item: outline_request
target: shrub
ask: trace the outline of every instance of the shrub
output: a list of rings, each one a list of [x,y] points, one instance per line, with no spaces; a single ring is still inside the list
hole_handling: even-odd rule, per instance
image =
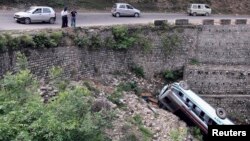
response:
[[[6,45],[8,49],[9,51],[9,49],[12,50],[17,50],[21,48],[20,43],[20,41],[18,37],[12,37],[11,35],[7,34],[5,34],[6,41],[7,41]]]
[[[97,49],[101,47],[102,43],[101,39],[99,35],[92,35],[90,39],[90,46],[88,46],[92,49]]]
[[[203,138],[203,136],[200,129],[198,127],[194,127],[192,128],[191,129],[191,134],[197,139],[201,141]]]
[[[0,52],[3,52],[7,50],[6,43],[7,45],[7,42],[5,36],[0,35]]]
[[[28,70],[22,70],[14,75],[10,74],[5,75],[0,84],[0,132],[1,130],[0,140],[59,140],[63,141],[74,140],[103,141],[108,140],[103,131],[107,127],[111,124],[114,114],[110,113],[104,114],[100,112],[92,112],[91,109],[93,98],[89,96],[89,92],[86,87],[78,86],[60,92],[56,100],[45,105],[40,101],[38,93],[37,94],[38,85],[34,85],[35,80]]]
[[[34,42],[32,37],[28,35],[23,35],[19,37],[17,38],[19,38],[20,46],[26,48],[34,48],[36,46],[35,42]]]
[[[34,41],[36,45],[36,48],[47,48],[59,46],[57,45],[60,43],[56,42],[57,38],[59,35],[56,35],[58,34],[51,36],[54,38],[52,38],[46,34],[44,33],[38,33],[40,34],[36,34],[33,38]]]
[[[170,138],[174,141],[181,141],[185,140],[185,139],[187,135],[187,130],[182,128],[177,128],[179,129],[171,130],[170,133]]]
[[[52,45],[57,46],[59,45],[62,39],[63,35],[64,34],[60,31],[55,32],[51,33],[50,37],[52,44]]]
[[[136,82],[132,81],[133,82],[124,83],[126,84],[122,83],[118,86],[118,90],[121,91],[134,91],[136,95],[142,94],[141,93],[142,91],[138,86]]]
[[[128,30],[128,28],[124,26],[116,26],[112,28],[112,33],[114,37],[114,39],[116,43],[114,47],[112,48],[120,50],[127,49],[133,46],[136,40],[133,36],[129,35]]]
[[[17,52],[16,55],[17,56],[16,65],[19,70],[23,70],[28,69],[28,61],[25,55],[20,53],[21,52]]]
[[[116,106],[123,107],[124,105],[120,100],[122,97],[123,96],[121,91],[117,91],[117,90],[111,94],[107,97],[110,101],[116,104],[118,105]]]
[[[200,63],[197,59],[193,58],[190,60],[190,64],[193,65],[199,65],[199,63]]]
[[[167,70],[164,72],[163,73],[163,77],[168,81],[176,81],[183,78],[183,67],[182,69],[176,70]]]
[[[144,52],[149,52],[151,50],[152,46],[152,42],[151,41],[148,37],[144,37],[143,35],[138,35],[136,38],[136,42],[138,46],[142,48]]]
[[[132,64],[131,69],[132,72],[138,77],[142,77],[146,76],[144,75],[144,71],[142,67],[140,66],[135,65],[137,64]]]
[[[181,41],[180,41],[179,37],[175,34],[170,36],[169,35],[162,37],[161,42],[162,40],[162,44],[166,54],[170,54],[171,53],[179,46]]]
[[[87,47],[91,45],[90,39],[86,37],[81,36],[77,36],[75,40],[74,40],[76,45],[79,47]]]

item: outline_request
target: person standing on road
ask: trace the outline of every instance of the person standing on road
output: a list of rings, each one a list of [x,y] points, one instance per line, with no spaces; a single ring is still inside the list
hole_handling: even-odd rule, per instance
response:
[[[64,10],[61,11],[62,21],[62,28],[68,27],[68,14],[67,7],[65,7]]]
[[[71,11],[71,27],[76,27],[76,14],[77,14],[76,10],[72,10],[74,11]]]

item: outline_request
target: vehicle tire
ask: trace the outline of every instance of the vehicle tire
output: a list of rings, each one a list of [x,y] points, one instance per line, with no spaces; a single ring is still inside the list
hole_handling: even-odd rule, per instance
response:
[[[189,88],[188,84],[184,81],[180,81],[179,83],[180,87],[181,87],[185,90],[188,90]]]
[[[141,15],[139,13],[135,13],[134,16],[135,17],[139,17]]]
[[[120,13],[115,13],[115,17],[120,17]]]
[[[227,115],[226,116],[226,111],[222,108],[217,108],[216,111],[217,116],[222,119],[225,119]]]
[[[31,22],[30,18],[25,18],[24,23],[26,24],[30,24]]]
[[[206,11],[205,16],[209,16],[209,13],[207,12]]]
[[[197,16],[197,13],[195,12],[191,15],[196,16]]]
[[[55,22],[55,18],[50,18],[49,22],[50,24],[54,24]]]

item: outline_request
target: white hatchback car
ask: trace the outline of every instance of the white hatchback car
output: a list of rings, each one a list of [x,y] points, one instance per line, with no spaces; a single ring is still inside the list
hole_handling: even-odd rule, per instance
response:
[[[139,17],[141,13],[140,10],[139,10],[135,8],[129,4],[125,3],[115,3],[112,8],[111,11],[112,15],[116,17],[125,16],[130,16]]]
[[[56,20],[56,14],[53,8],[44,6],[33,6],[23,12],[18,12],[14,14],[14,18],[17,22],[21,22],[27,24],[29,24],[33,22],[48,22],[52,24],[54,24]]]
[[[229,120],[226,116],[226,114],[225,110],[221,108],[217,108],[216,110],[192,91],[189,89],[187,84],[183,81],[182,81],[178,83],[174,83],[171,85],[166,85],[161,91],[158,97],[158,99],[162,107],[167,108],[167,109],[174,113],[178,111],[180,111],[183,113],[191,120],[200,128],[201,128],[204,133],[208,133],[208,125],[233,125],[233,122]]]

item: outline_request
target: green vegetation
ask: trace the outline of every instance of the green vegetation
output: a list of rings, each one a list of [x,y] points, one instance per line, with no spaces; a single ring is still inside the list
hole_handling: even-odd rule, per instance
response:
[[[110,126],[114,115],[112,111],[98,112],[92,112],[93,98],[88,90],[85,86],[78,85],[67,87],[63,90],[59,90],[59,93],[55,100],[45,104],[40,100],[42,99],[37,91],[39,87],[37,79],[25,67],[26,60],[22,55],[18,55],[23,68],[15,74],[7,73],[0,81],[0,133],[0,140],[39,140],[50,140],[61,141],[76,140],[99,141],[111,140],[104,135],[104,129]],[[58,78],[63,70],[55,67],[50,70],[52,78]]]
[[[203,136],[200,129],[197,127],[192,127],[194,128],[190,128],[191,133],[194,137],[200,141],[204,140],[203,139]]]
[[[168,55],[178,48],[180,45],[181,41],[178,36],[179,35],[174,34],[172,35],[166,35],[161,38],[163,48],[164,48],[166,54]]]
[[[133,116],[133,120],[132,123],[138,126],[140,131],[141,132],[143,136],[143,140],[145,141],[149,141],[153,136],[153,134],[150,130],[143,126],[143,124],[142,119],[140,115],[136,114],[137,115]]]
[[[132,81],[133,82],[122,83],[118,86],[118,90],[123,91],[134,91],[136,95],[140,95],[142,91],[141,88],[139,88],[136,82]]]
[[[116,44],[114,45],[113,49],[121,50],[126,49],[127,49],[133,46],[136,40],[136,38],[130,35],[129,36],[128,28],[125,26],[116,26],[112,28],[112,33]]]
[[[135,64],[132,64],[130,68],[131,72],[132,72],[138,77],[144,77],[145,75],[143,68],[144,67],[139,66]]]
[[[178,69],[180,70],[165,70],[167,71],[163,72],[163,76],[165,80],[169,82],[176,81],[183,78],[183,69]]]
[[[102,41],[99,35],[92,35],[91,37],[81,36],[77,36],[74,41],[75,41],[75,44],[79,47],[85,47],[91,49],[97,49],[102,47]]]
[[[61,42],[63,36],[62,32],[61,32],[57,31],[59,32],[54,32],[50,34],[42,33],[37,34],[33,36],[29,35],[25,35],[17,36],[15,37],[8,34],[0,35],[0,50],[1,52],[5,52],[9,50],[20,50],[23,48],[46,48],[57,47]]]
[[[197,59],[193,58],[190,60],[190,64],[193,65],[199,65],[200,63]]]
[[[187,135],[187,130],[182,128],[178,128],[178,129],[171,130],[170,133],[170,137],[172,140],[173,141],[181,141],[185,140],[185,139]]]

